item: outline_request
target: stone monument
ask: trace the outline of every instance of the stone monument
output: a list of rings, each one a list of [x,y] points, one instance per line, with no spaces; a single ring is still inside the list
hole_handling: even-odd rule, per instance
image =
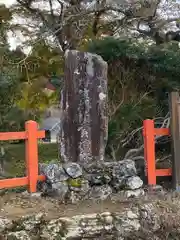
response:
[[[79,163],[84,168],[92,164],[101,164],[104,160],[104,153],[107,140],[108,124],[107,99],[108,101],[107,90],[107,63],[98,55],[85,52],[81,52],[74,50],[68,50],[65,54],[64,88],[62,92],[61,104],[63,116],[62,125],[62,129],[60,135],[60,155],[63,163],[74,162]]]

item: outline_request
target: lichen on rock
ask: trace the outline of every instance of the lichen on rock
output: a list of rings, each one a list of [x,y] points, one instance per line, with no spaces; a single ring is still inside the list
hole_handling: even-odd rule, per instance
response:
[[[20,231],[12,232],[7,234],[7,238],[5,239],[10,240],[31,240],[32,239],[26,231],[22,230]]]
[[[0,235],[2,231],[3,233],[6,229],[10,229],[13,228],[13,222],[10,220],[6,218],[0,217]]]

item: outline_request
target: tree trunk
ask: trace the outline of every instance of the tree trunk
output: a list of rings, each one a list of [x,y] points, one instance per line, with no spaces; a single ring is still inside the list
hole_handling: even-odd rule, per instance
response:
[[[62,162],[74,162],[78,163],[85,168],[91,164],[102,163],[104,160],[104,153],[107,140],[108,122],[107,99],[107,64],[99,55],[71,50],[65,52],[65,65],[64,88],[62,92],[61,104],[63,115],[62,127],[60,135],[60,154]]]

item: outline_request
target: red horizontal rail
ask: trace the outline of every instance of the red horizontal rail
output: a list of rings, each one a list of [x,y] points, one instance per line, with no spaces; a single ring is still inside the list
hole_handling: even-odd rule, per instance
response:
[[[28,137],[28,135],[26,131],[22,131],[24,132],[6,132],[0,133],[0,141],[10,140],[14,140],[27,139]],[[39,131],[37,132],[37,136],[38,140],[40,138],[44,138],[45,136],[45,131]]]
[[[25,140],[26,158],[26,165],[27,175],[26,177],[18,178],[6,179],[0,180],[0,189],[3,188],[11,188],[15,187],[28,185],[29,191],[32,192],[36,192],[37,188],[37,182],[38,180],[43,181],[45,180],[45,176],[40,175],[39,177],[38,172],[38,138],[44,138],[45,136],[45,131],[38,131],[38,125],[36,122],[32,121],[27,121],[25,124],[25,131],[21,132],[6,132],[0,133],[0,140],[4,141],[5,140],[14,140],[23,139]]]
[[[13,187],[22,186],[28,185],[28,177],[24,177],[20,178],[16,178],[8,179],[0,180],[0,188],[9,188]]]
[[[154,131],[156,136],[166,135],[170,135],[170,129],[168,128],[155,128]]]
[[[170,168],[168,169],[156,169],[156,176],[171,176],[172,174],[172,169]]]
[[[5,188],[12,188],[21,186],[25,186],[28,185],[28,177],[22,177],[20,178],[16,178],[8,179],[0,180],[0,189]],[[45,176],[41,175],[39,175],[38,178],[38,180],[43,181],[45,180]]]

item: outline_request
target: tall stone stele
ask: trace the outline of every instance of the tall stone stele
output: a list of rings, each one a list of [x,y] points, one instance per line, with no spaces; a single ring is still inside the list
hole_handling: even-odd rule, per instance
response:
[[[60,152],[61,160],[66,163],[69,162],[75,162],[80,164],[84,169],[95,164],[102,164],[104,160],[104,155],[107,138],[108,127],[107,90],[107,63],[98,55],[85,52],[81,52],[74,50],[68,50],[65,54],[64,88],[62,92],[61,102],[62,114],[63,112],[62,128],[60,134]]]

